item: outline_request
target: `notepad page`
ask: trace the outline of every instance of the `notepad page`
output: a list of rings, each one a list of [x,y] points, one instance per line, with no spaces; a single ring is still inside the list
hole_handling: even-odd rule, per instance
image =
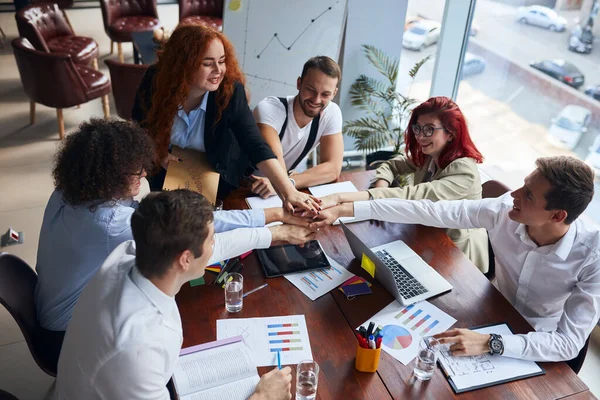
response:
[[[253,394],[260,379],[256,373],[254,376],[238,381],[222,386],[217,387],[185,396],[179,398],[182,400],[212,400],[216,399],[239,400],[246,400]]]
[[[182,396],[217,387],[249,378],[258,377],[255,364],[251,361],[250,354],[241,341],[232,344],[185,355],[180,357],[174,371],[173,378],[178,395]]]

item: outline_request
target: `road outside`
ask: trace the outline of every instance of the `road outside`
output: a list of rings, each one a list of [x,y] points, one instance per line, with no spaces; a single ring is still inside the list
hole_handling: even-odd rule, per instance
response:
[[[483,58],[487,63],[483,73],[466,78],[460,84],[457,101],[468,119],[471,133],[477,146],[486,159],[481,169],[491,177],[502,181],[513,187],[519,187],[527,174],[533,169],[535,158],[562,154],[575,155],[582,159],[587,157],[591,145],[599,132],[598,127],[592,124],[572,152],[554,143],[549,138],[548,131],[551,121],[569,101],[547,93],[547,88],[529,80],[507,72],[505,64]],[[600,43],[596,43],[591,54],[583,55],[570,52],[567,48],[569,33],[577,18],[582,18],[583,14],[579,12],[559,12],[569,21],[566,31],[560,33],[515,22],[516,7],[489,0],[478,0],[473,23],[480,29],[477,35],[471,39],[474,50],[483,48],[494,52],[502,57],[527,69],[530,62],[545,59],[562,58],[576,65],[585,76],[585,84],[581,91],[589,84],[600,83]],[[415,82],[411,85],[408,72],[416,62],[428,55],[435,55],[437,48],[434,44],[420,52],[403,49],[401,57],[400,68],[400,87],[403,93],[424,101],[428,97],[434,65],[434,59],[423,66]],[[417,15],[441,22],[445,0],[409,0],[408,15]],[[600,194],[597,194],[586,215],[600,223]],[[576,91],[557,81],[551,83],[566,91]],[[590,98],[590,110],[596,101]],[[596,193],[600,193],[599,184]]]

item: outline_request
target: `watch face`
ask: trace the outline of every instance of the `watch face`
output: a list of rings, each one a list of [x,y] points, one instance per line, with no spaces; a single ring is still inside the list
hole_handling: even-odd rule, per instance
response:
[[[500,353],[502,349],[502,345],[501,341],[495,338],[493,339],[492,339],[490,344],[492,349],[494,353]]]

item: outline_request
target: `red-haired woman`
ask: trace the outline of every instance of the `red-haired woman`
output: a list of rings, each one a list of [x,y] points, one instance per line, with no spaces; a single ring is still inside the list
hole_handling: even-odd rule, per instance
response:
[[[385,162],[377,169],[373,182],[374,188],[359,193],[342,193],[324,197],[321,205],[324,209],[340,203],[383,198],[398,198],[410,200],[429,199],[433,201],[444,200],[481,199],[482,190],[477,163],[481,163],[483,158],[470,138],[465,118],[457,104],[448,98],[439,96],[431,98],[413,109],[405,137],[405,154]],[[447,234],[482,272],[487,272],[489,263],[487,236],[486,231],[479,229],[470,229],[466,230],[448,229]],[[413,174],[413,184],[398,188],[399,177],[407,174]]]
[[[168,162],[177,161],[169,152],[170,145],[194,149],[206,153],[207,160],[221,176],[218,197],[222,198],[231,190],[239,186],[240,180],[251,172],[255,166],[269,179],[289,210],[296,207],[317,212],[319,208],[317,199],[296,190],[274,154],[262,138],[247,103],[244,85],[245,79],[236,59],[233,46],[223,34],[207,27],[189,24],[178,26],[159,53],[157,65],[150,66],[139,88],[132,113],[134,120],[141,124],[154,139],[162,170],[150,180],[152,190],[161,190]]]

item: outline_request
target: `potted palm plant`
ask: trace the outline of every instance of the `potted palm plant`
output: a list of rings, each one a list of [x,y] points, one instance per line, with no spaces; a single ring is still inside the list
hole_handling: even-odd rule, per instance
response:
[[[387,160],[400,152],[404,144],[404,133],[410,117],[410,111],[417,101],[396,91],[399,64],[399,60],[391,58],[381,50],[371,45],[362,45],[363,50],[370,63],[383,76],[383,80],[361,75],[356,80],[351,86],[350,93],[351,104],[355,106],[360,110],[366,112],[365,116],[345,123],[343,129],[345,134],[355,139],[355,149],[367,153],[367,166],[378,160]],[[408,74],[413,82],[420,68],[432,57],[428,56],[415,64]],[[389,151],[384,151],[380,149],[392,146],[393,150]]]

